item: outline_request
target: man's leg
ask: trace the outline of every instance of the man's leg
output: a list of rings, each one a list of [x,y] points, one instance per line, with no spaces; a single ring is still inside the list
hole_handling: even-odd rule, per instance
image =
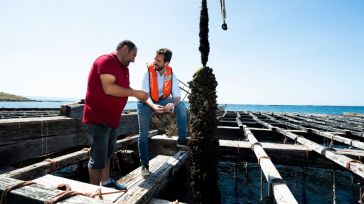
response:
[[[150,107],[143,102],[138,101],[137,103],[137,107],[139,124],[139,131],[138,146],[139,154],[141,165],[148,168],[149,163],[148,152],[148,138],[149,130],[151,119],[153,113]]]
[[[174,111],[176,114],[177,119],[178,135],[179,136],[178,141],[179,144],[186,144],[187,124],[187,111],[184,103],[182,102],[181,102],[175,107]]]
[[[115,151],[116,145],[116,141],[118,136],[117,131],[117,129],[111,129],[108,139],[107,148],[107,158],[105,162],[105,166],[103,170],[102,168],[102,181],[105,181],[109,179],[110,177],[109,173],[110,171],[110,160],[113,155]]]
[[[105,161],[105,166],[102,170],[102,185],[106,187],[111,187],[120,190],[126,190],[127,188],[126,186],[120,183],[119,183],[113,179],[110,178],[110,173],[109,175],[110,169],[110,160],[111,158],[114,154],[116,146],[116,142],[118,134],[117,133],[117,129],[112,129],[109,136],[108,140],[107,153],[107,158]]]
[[[90,157],[88,165],[89,172],[90,178],[90,183],[92,184],[99,185],[102,180],[104,168],[105,168],[105,163],[107,156],[107,135],[110,133],[111,129],[104,125],[98,125],[93,124],[89,125],[89,137],[91,145],[90,153]]]
[[[110,177],[110,173],[109,175],[110,169],[110,159],[107,159],[105,162],[105,166],[101,171],[101,181],[105,181],[109,179]]]
[[[89,171],[90,183],[95,185],[99,185],[99,184],[101,180],[101,174],[102,174],[100,169],[94,169],[88,168]]]

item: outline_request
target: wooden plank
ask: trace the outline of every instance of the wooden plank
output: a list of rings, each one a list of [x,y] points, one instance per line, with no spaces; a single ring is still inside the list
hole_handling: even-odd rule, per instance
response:
[[[346,144],[350,146],[356,147],[362,149],[364,149],[364,143],[358,140],[350,139],[344,137],[331,133],[327,132],[323,132],[314,128],[308,129],[301,126],[299,128],[308,132],[311,132],[319,136],[320,136],[340,142]],[[282,122],[286,125],[291,127],[294,124],[287,122]],[[264,114],[262,114],[268,117],[272,120],[276,120],[278,123],[278,120],[268,115]],[[295,125],[296,127],[298,126],[296,125]]]
[[[87,133],[86,127],[82,128],[79,120],[62,116],[57,116],[55,117],[48,117],[28,118],[8,119],[4,119],[0,120],[0,142],[16,141],[28,139],[39,138],[49,136],[61,135],[65,135],[77,133],[81,131]]]
[[[361,162],[359,162],[345,156],[339,154],[323,146],[309,140],[303,137],[284,130],[280,128],[276,127],[270,127],[276,129],[276,131],[302,144],[310,148],[316,152],[322,155],[343,167],[363,178],[364,178],[364,164]],[[265,122],[259,120],[256,116],[251,113],[250,113],[255,119],[256,120],[262,124],[266,125]],[[269,123],[268,126],[270,126]]]
[[[67,135],[61,135],[48,137],[17,141],[8,142],[8,143],[0,148],[0,166],[7,165],[22,161],[39,157],[45,155],[60,151],[65,150],[71,147],[84,146],[88,144],[88,140],[86,137],[82,137],[77,134],[69,134]]]
[[[352,134],[358,136],[363,136],[363,131],[362,129],[349,126],[342,123],[332,122],[324,121],[320,121],[297,114],[293,115],[294,114],[286,114],[289,115],[291,117],[298,119],[303,120],[310,123],[315,123],[320,124],[324,126],[328,126],[328,125],[332,127],[339,128],[340,128],[344,131],[351,131]]]
[[[54,196],[62,192],[61,190],[46,187],[40,184],[32,184],[34,185],[27,186],[20,188],[14,190],[9,193],[7,197],[7,203],[36,203],[42,204],[47,201]],[[76,195],[65,200],[60,203],[65,204],[100,204],[111,203],[107,202],[80,195]],[[10,186],[21,183],[23,181],[11,178],[4,177],[0,177],[0,193],[1,193]]]
[[[301,145],[270,143],[261,142],[262,145],[267,154],[269,154],[274,163],[279,164],[293,166],[305,166],[321,168],[342,168],[331,161],[328,161],[322,158],[309,148]],[[220,139],[219,142],[220,145],[219,150],[219,154],[222,159],[237,161],[238,160],[242,161],[257,162],[253,153],[249,142],[233,140],[224,140]],[[177,136],[169,137],[165,135],[156,135],[151,138],[150,143],[150,147],[153,151],[153,154],[160,155],[173,155],[179,150],[176,146]],[[359,157],[364,159],[364,151],[352,149],[334,149],[339,153],[355,159]]]
[[[48,174],[46,175],[38,178],[34,180],[33,181],[46,187],[52,189],[56,189],[58,185],[65,184],[63,185],[68,185],[71,189],[73,191],[79,192],[81,193],[92,194],[96,193],[98,189],[101,189],[101,193],[109,193],[101,196],[104,198],[101,200],[106,201],[111,203],[114,201],[122,194],[122,192],[118,192],[116,189],[99,186],[86,183],[73,180]],[[94,199],[98,199],[100,198],[96,198]],[[119,193],[114,193],[117,192]]]
[[[74,147],[88,145],[89,143],[87,132],[87,125],[82,124],[81,120],[62,116],[57,116],[55,117],[21,118],[15,119],[6,119],[0,120],[0,166],[13,164],[22,161],[57,152]],[[117,133],[119,135],[132,135],[138,133],[138,118],[136,113],[122,114],[120,121],[122,125],[118,126]]]
[[[308,155],[312,154],[313,150],[303,145],[283,144],[269,143],[261,142],[261,144],[265,151],[274,154],[286,155],[294,157],[305,157]],[[219,140],[220,146],[221,147],[227,148],[231,148],[236,150],[237,148],[242,149],[250,149],[251,147],[250,143],[249,142],[241,141],[223,140]],[[362,150],[348,149],[343,149],[333,148],[336,152],[347,156],[354,157],[364,157],[364,151]]]
[[[65,167],[78,162],[85,160],[89,158],[89,154],[87,149],[86,149],[51,159],[53,162],[45,161],[34,164],[5,173],[4,175],[8,177],[25,180],[30,180],[50,172],[53,170]],[[120,149],[124,146],[130,145],[136,143],[139,135],[134,135],[117,141],[116,150]],[[158,131],[154,130],[149,132],[149,137],[156,135]]]
[[[270,186],[267,188],[271,188],[272,192],[268,191],[268,196],[273,196],[277,203],[285,203],[289,204],[298,203],[289,189],[286,183],[284,182],[275,183],[274,180],[277,179],[283,181],[283,179],[266,153],[263,148],[248,128],[244,124],[243,126],[240,120],[238,116],[237,118],[239,126],[243,129],[244,133],[248,139],[255,154],[258,160],[258,164],[259,164],[264,174],[266,179]]]
[[[188,152],[180,151],[172,157],[172,156],[159,155],[151,160],[149,163],[149,169],[152,173],[147,179],[143,179],[140,173],[141,171],[141,166],[122,178],[117,181],[125,184],[128,188],[128,192],[125,193],[114,202],[119,204],[138,203],[148,203],[161,189],[165,187],[167,183],[171,180],[174,175],[188,159]]]

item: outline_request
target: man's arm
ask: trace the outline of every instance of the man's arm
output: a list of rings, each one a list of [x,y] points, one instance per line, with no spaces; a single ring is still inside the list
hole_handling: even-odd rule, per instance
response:
[[[168,103],[165,107],[165,112],[173,112],[175,107],[181,102],[181,95],[179,90],[178,81],[176,76],[173,72],[172,81],[172,91],[173,99],[172,103]]]
[[[102,84],[103,89],[105,93],[105,94],[118,97],[125,97],[132,96],[138,98],[138,99],[143,101],[147,99],[148,95],[143,91],[139,90],[135,90],[127,88],[124,88],[116,84],[115,83],[115,76],[114,76],[110,74],[101,74],[100,77]]]
[[[148,105],[152,110],[158,113],[163,113],[164,111],[164,107],[158,104],[154,104],[151,98],[149,96],[148,99],[143,102]]]

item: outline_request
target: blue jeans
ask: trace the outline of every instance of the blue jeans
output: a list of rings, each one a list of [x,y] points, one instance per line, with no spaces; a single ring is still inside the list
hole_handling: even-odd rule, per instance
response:
[[[149,162],[148,153],[148,136],[151,119],[154,111],[146,104],[144,102],[138,101],[137,106],[139,125],[139,130],[138,147],[140,160],[142,166],[148,166]],[[174,108],[174,112],[177,118],[178,138],[178,142],[184,143],[186,141],[187,125],[187,113],[185,105],[182,101]],[[172,98],[166,98],[164,99],[160,99],[157,104],[164,106],[167,104],[172,102]]]

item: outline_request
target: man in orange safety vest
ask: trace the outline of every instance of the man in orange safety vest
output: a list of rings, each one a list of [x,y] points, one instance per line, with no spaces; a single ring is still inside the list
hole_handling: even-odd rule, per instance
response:
[[[174,112],[177,118],[178,138],[177,147],[186,147],[187,119],[187,114],[185,104],[181,101],[181,97],[176,76],[169,65],[172,57],[172,51],[166,48],[162,48],[156,51],[156,55],[152,64],[147,65],[148,71],[145,73],[142,86],[142,90],[146,92],[149,96],[147,100],[143,102],[138,100],[137,106],[139,123],[139,134],[138,143],[139,155],[142,167],[141,173],[144,178],[148,177],[150,174],[149,168],[148,147],[148,136],[149,128],[153,112],[157,114],[168,112]]]

